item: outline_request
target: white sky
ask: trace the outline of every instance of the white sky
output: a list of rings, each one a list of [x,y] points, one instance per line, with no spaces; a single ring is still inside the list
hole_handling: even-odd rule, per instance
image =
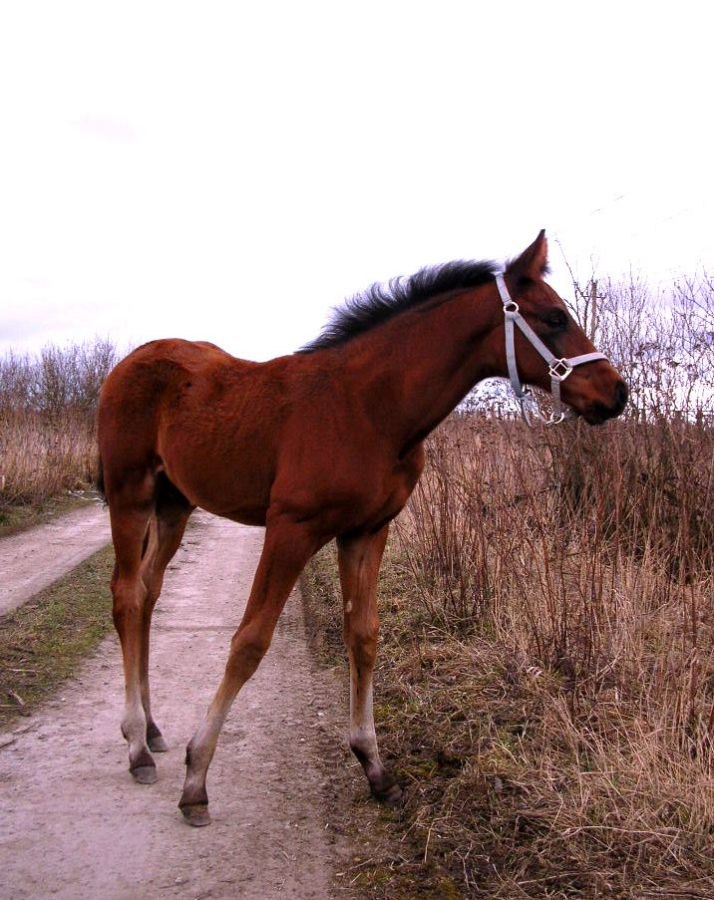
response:
[[[570,286],[556,238],[581,277],[621,273],[631,267],[655,282],[705,266],[713,270],[714,168],[710,5],[700,2],[365,2],[56,2],[8,1],[0,4],[0,349],[34,350],[46,343],[109,335],[123,347],[165,335],[213,340],[237,355],[261,359],[291,351],[317,334],[331,306],[370,283],[456,257],[504,259],[521,251],[544,226],[550,236],[554,286],[567,294]]]

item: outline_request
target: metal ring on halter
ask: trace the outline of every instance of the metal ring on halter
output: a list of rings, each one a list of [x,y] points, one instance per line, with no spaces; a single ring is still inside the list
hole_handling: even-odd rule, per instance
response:
[[[545,422],[546,426],[556,425],[560,424],[568,418],[566,411],[562,411],[558,414],[554,410],[550,415],[549,419]]]
[[[570,375],[573,369],[566,358],[552,360],[549,366],[549,373],[552,379],[555,379],[562,382]]]
[[[503,309],[506,314],[510,314],[515,315],[519,313],[519,307],[518,303],[512,300],[507,301],[509,302],[503,304]]]

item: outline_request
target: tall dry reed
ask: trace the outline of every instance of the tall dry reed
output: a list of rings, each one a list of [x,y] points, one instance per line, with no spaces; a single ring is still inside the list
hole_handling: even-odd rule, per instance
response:
[[[625,897],[625,869],[639,886],[656,872],[669,885],[705,876],[714,890],[714,866],[704,862],[714,847],[714,543],[710,511],[714,476],[714,432],[688,424],[617,422],[596,432],[576,423],[557,432],[528,430],[521,423],[455,416],[429,443],[429,467],[397,527],[398,543],[392,563],[402,574],[401,596],[423,605],[424,634],[438,634],[439,664],[455,683],[473,678],[470,659],[493,669],[496,647],[502,653],[505,679],[501,709],[479,693],[461,703],[460,719],[482,720],[481,704],[496,718],[475,728],[492,732],[487,754],[464,739],[454,742],[455,726],[435,727],[438,711],[429,710],[430,732],[448,744],[464,769],[450,787],[450,852],[461,853],[483,841],[484,820],[474,821],[468,793],[491,765],[498,784],[519,782],[538,812],[533,822],[550,834],[541,849],[562,859],[589,885],[585,897],[602,891]],[[526,891],[524,872],[514,870],[513,853],[550,870],[527,836],[514,839],[488,831],[494,855],[504,854],[504,896],[540,896],[543,882]],[[505,740],[499,723],[511,717],[506,698],[515,690],[520,698],[522,723],[494,758],[493,747]],[[441,806],[437,799],[430,812],[416,811],[425,828]]]
[[[116,361],[116,350],[110,342],[98,341],[61,348],[51,345],[45,347],[37,357],[9,352],[0,362],[0,506],[40,503],[65,491],[85,487],[94,479],[96,460],[94,417],[99,390],[104,378]]]

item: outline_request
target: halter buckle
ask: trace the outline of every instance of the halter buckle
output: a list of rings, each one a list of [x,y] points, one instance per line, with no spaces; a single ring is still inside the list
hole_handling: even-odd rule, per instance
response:
[[[567,359],[563,358],[554,360],[549,364],[549,373],[552,379],[562,382],[570,375],[573,370],[572,366],[570,366]]]

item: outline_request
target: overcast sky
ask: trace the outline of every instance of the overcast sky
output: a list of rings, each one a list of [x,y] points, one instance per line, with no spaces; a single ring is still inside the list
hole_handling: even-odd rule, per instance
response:
[[[453,258],[506,258],[520,252],[544,226],[551,240],[552,282],[565,295],[570,290],[559,244],[580,277],[635,271],[658,283],[705,266],[714,271],[714,178],[711,23],[708,4],[683,2],[382,2],[122,3],[17,0],[0,5],[0,349],[34,350],[46,343],[108,336],[124,347],[159,336],[213,340],[239,356],[261,359],[291,351],[317,334],[331,306],[370,283]]]

